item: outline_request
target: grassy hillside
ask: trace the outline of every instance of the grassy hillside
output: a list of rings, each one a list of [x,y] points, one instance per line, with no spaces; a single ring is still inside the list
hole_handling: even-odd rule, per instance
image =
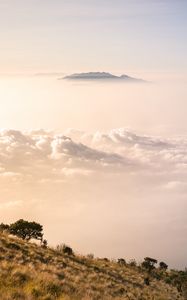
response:
[[[169,274],[161,274],[150,279],[150,285],[144,284],[144,278],[148,275],[140,267],[127,265],[121,266],[116,262],[85,257],[78,255],[73,256],[62,253],[64,252],[48,248],[46,249],[32,243],[25,242],[22,240],[0,232],[0,300],[32,300],[36,299],[41,300],[52,300],[85,299],[83,300],[96,299],[106,300],[115,299],[138,300],[185,300],[177,289],[171,283],[167,284],[165,279],[172,281]]]

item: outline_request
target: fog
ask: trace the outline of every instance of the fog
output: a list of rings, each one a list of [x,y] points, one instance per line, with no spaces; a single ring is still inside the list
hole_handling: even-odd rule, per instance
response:
[[[92,132],[98,130],[110,130],[111,128],[128,127],[142,132],[160,135],[165,134],[183,134],[187,127],[186,112],[186,80],[183,78],[160,79],[152,80],[147,84],[140,84],[98,83],[92,83],[68,82],[63,80],[59,80],[55,77],[30,77],[26,78],[21,77],[0,78],[0,94],[1,108],[0,113],[1,123],[3,127],[22,129],[41,128],[55,129],[60,131],[69,128],[75,128],[81,130]]]

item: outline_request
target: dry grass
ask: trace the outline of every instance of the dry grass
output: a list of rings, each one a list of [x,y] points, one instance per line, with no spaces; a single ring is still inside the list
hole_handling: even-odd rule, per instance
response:
[[[69,256],[50,248],[45,249],[32,243],[27,243],[19,239],[0,233],[0,299],[3,300],[61,300],[92,300],[108,300],[112,299],[137,300],[184,300],[175,287],[167,284],[161,280],[152,279],[150,285],[146,286],[144,282],[145,273],[137,267],[128,266],[120,266],[115,262],[101,260],[90,257],[76,256]]]

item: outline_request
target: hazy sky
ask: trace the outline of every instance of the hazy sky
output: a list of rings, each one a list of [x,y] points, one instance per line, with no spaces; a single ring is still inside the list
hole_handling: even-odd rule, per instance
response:
[[[187,0],[80,0],[67,0],[0,0],[0,35],[1,39],[0,58],[1,72],[21,72],[62,71],[67,72],[87,70],[96,70],[121,71],[132,70],[181,72],[186,70],[186,60],[187,44],[186,40],[187,30]]]
[[[186,251],[187,245],[187,182],[187,90],[186,61],[187,45],[187,1],[177,0],[92,0],[0,0],[0,118],[1,122],[0,137],[0,221],[9,223],[21,218],[39,221],[45,226],[45,236],[52,245],[65,242],[81,253],[93,253],[99,256],[134,258],[141,260],[147,255],[167,262],[172,267],[186,268],[187,255]],[[75,83],[57,79],[63,75],[43,76],[24,76],[39,73],[50,73],[61,72],[65,74],[81,71],[108,71],[115,74],[122,73],[149,80],[148,84]],[[22,76],[6,76],[13,73]]]

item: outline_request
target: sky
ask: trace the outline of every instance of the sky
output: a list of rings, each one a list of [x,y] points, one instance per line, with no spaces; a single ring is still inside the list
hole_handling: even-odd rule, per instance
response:
[[[148,256],[164,261],[172,268],[186,268],[187,228],[186,210],[187,206],[187,122],[186,118],[187,106],[186,100],[187,96],[187,59],[187,2],[182,0],[136,0],[127,1],[123,0],[67,0],[0,0],[0,118],[1,122],[0,133],[0,222],[11,223],[20,218],[37,221],[44,225],[45,237],[52,246],[65,242],[79,253],[86,254],[91,253],[100,257],[135,259],[139,261]],[[147,80],[147,83],[67,82],[61,78],[67,74],[91,71],[103,71],[118,75],[124,74]]]
[[[51,72],[55,71],[66,72],[93,70],[123,71],[130,70],[134,71],[165,72],[179,73],[186,71],[186,58],[187,44],[186,40],[187,30],[187,20],[186,16],[187,4],[185,0],[130,0],[99,0],[78,0],[74,1],[58,0],[26,0],[0,0],[0,18],[1,54],[0,59],[1,73]]]

